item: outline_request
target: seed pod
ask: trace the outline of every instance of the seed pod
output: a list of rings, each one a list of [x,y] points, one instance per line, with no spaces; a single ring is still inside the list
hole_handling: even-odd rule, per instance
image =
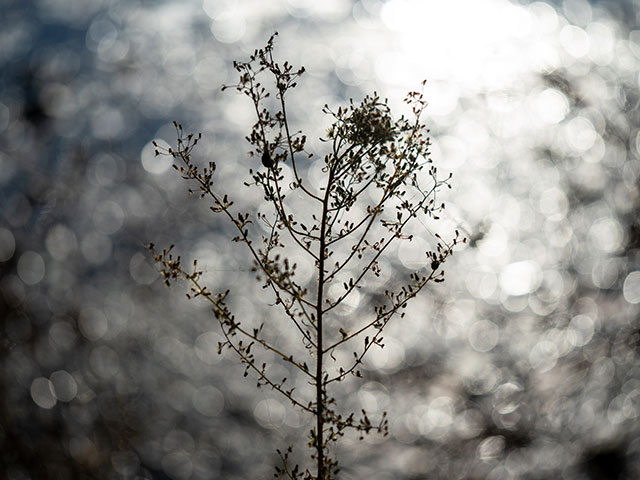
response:
[[[273,166],[273,161],[270,156],[268,150],[265,149],[262,155],[261,160],[263,165],[267,168],[272,168]]]

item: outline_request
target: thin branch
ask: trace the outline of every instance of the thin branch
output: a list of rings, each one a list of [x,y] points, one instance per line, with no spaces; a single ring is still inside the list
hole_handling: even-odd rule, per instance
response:
[[[243,329],[239,324],[234,322],[233,330],[241,333],[248,338],[258,343],[268,350],[273,352],[283,360],[295,366],[302,372],[312,378],[315,378],[313,376],[304,366],[293,360],[292,355],[288,356],[258,337]],[[201,286],[193,274],[188,274],[180,268],[179,271],[187,279],[192,282],[196,289],[197,294],[204,297],[217,308],[220,307],[219,303],[214,300],[211,296],[211,292],[207,291],[205,287]]]

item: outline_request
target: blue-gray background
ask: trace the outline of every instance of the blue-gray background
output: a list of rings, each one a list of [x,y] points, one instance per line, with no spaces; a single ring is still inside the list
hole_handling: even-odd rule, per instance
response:
[[[172,119],[205,136],[199,158],[216,161],[223,184],[242,206],[259,210],[261,198],[241,185],[253,165],[244,137],[253,121],[246,98],[219,89],[234,80],[231,60],[244,59],[278,29],[276,56],[308,69],[289,105],[293,125],[304,130],[318,154],[328,120],[321,113],[322,104],[337,105],[376,89],[401,114],[403,95],[426,77],[427,118],[433,137],[433,158],[441,172],[453,172],[453,189],[444,193],[448,213],[437,224],[416,224],[414,244],[390,253],[381,289],[422,266],[422,252],[432,245],[435,230],[448,237],[456,228],[473,240],[446,264],[447,279],[410,305],[406,319],[388,327],[385,348],[369,357],[364,381],[350,382],[335,393],[347,409],[390,412],[390,437],[345,438],[340,454],[344,478],[398,479],[631,479],[640,477],[639,305],[640,301],[640,114],[640,4],[636,2],[508,2],[504,0],[421,1],[417,0],[246,1],[2,0],[0,42],[0,477],[16,480],[49,478],[268,479],[276,462],[275,447],[294,443],[302,456],[308,421],[274,393],[256,389],[232,356],[216,354],[219,332],[205,305],[184,299],[184,286],[165,289],[143,245],[176,243],[179,252],[206,265],[210,288],[234,289],[239,318],[270,315],[239,245],[228,245],[223,224],[211,217],[164,160],[153,158],[152,140],[173,142]],[[335,317],[336,327],[350,323],[370,305],[364,295]],[[299,257],[302,277],[313,269]],[[309,178],[317,178],[318,168],[309,163]]]

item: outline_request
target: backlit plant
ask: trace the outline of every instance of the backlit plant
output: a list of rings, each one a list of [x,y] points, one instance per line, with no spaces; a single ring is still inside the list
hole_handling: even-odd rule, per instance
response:
[[[421,92],[410,92],[404,101],[412,108],[411,118],[393,119],[388,105],[375,94],[337,109],[323,108],[333,121],[322,139],[327,149],[322,159],[310,154],[305,146],[306,136],[292,129],[286,111],[287,93],[294,88],[305,68],[295,69],[287,62],[280,64],[273,59],[274,34],[263,49],[256,50],[247,62],[233,62],[240,81],[230,87],[250,98],[257,118],[247,138],[252,148],[250,155],[261,160],[262,167],[249,171],[248,188],[260,188],[269,209],[258,212],[237,211],[228,190],[215,181],[216,163],[210,160],[205,168],[195,164],[192,154],[202,135],[185,134],[181,125],[174,123],[178,134],[177,147],[165,149],[156,145],[156,155],[171,155],[181,176],[198,187],[189,190],[211,203],[211,212],[224,216],[237,232],[231,241],[243,244],[251,258],[258,281],[274,297],[270,306],[291,324],[299,339],[298,344],[279,344],[286,336],[268,335],[269,324],[259,320],[261,312],[256,310],[254,319],[239,321],[229,306],[230,290],[210,291],[204,283],[196,261],[191,268],[183,268],[180,257],[172,254],[172,246],[160,252],[149,246],[168,286],[174,279],[185,279],[190,285],[189,298],[202,297],[209,302],[224,339],[218,351],[232,350],[244,365],[246,374],[256,378],[258,387],[268,387],[282,394],[291,404],[314,420],[307,438],[314,466],[306,468],[290,464],[291,447],[278,451],[283,463],[276,467],[276,477],[326,480],[335,478],[339,470],[333,447],[349,429],[361,435],[374,431],[386,435],[388,431],[386,413],[373,422],[366,412],[341,412],[335,393],[346,379],[362,376],[362,360],[374,348],[384,348],[383,331],[393,317],[403,318],[406,305],[430,282],[444,281],[442,266],[460,240],[457,232],[449,243],[436,234],[433,250],[424,252],[424,264],[403,283],[379,291],[370,287],[369,277],[381,275],[381,262],[391,245],[402,241],[406,248],[412,248],[408,225],[423,218],[436,218],[445,205],[436,201],[438,189],[449,184],[450,176],[440,180],[429,156],[430,141],[421,117],[427,104]],[[260,361],[260,349],[296,373],[290,379],[271,376],[268,362]],[[365,299],[346,325],[336,321],[336,308],[345,306],[356,294]],[[293,257],[306,256],[315,268],[312,281],[299,282]],[[309,166],[321,161],[322,185],[312,187],[307,175]],[[303,376],[312,388],[311,396],[293,388],[294,376]],[[275,112],[266,107],[269,96],[275,95]],[[274,80],[266,87],[262,77]]]

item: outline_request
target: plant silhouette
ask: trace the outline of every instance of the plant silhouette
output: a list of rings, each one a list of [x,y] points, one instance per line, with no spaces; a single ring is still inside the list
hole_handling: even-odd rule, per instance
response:
[[[247,188],[261,188],[269,213],[237,212],[233,200],[214,179],[216,164],[211,160],[206,167],[196,166],[192,154],[202,134],[186,134],[176,121],[177,147],[165,149],[156,145],[156,155],[171,155],[176,171],[198,187],[189,191],[212,203],[211,211],[226,218],[237,233],[229,240],[243,244],[252,260],[256,277],[275,299],[271,305],[297,332],[299,343],[282,345],[283,336],[268,335],[269,324],[239,321],[228,305],[229,290],[213,292],[204,283],[196,260],[190,268],[183,268],[180,257],[172,253],[173,245],[161,251],[149,245],[167,285],[178,278],[190,283],[189,297],[203,297],[211,306],[224,338],[217,350],[233,350],[245,367],[244,376],[255,376],[258,387],[268,387],[280,393],[295,407],[314,419],[308,438],[313,466],[291,465],[292,447],[277,451],[283,463],[276,467],[275,477],[327,480],[335,478],[339,470],[334,446],[348,429],[356,431],[360,437],[372,431],[386,435],[388,431],[386,412],[373,422],[365,411],[341,413],[334,393],[348,377],[360,377],[363,358],[374,348],[384,348],[383,330],[393,317],[404,317],[403,309],[430,282],[444,281],[443,265],[461,239],[458,233],[448,243],[435,233],[434,249],[424,252],[424,264],[400,286],[377,292],[368,287],[367,278],[381,276],[381,261],[393,243],[412,241],[407,225],[422,218],[436,218],[445,205],[436,201],[438,192],[452,176],[440,180],[429,156],[428,131],[420,119],[427,104],[421,92],[410,92],[405,100],[412,110],[412,118],[393,119],[387,103],[376,94],[334,110],[323,107],[332,120],[324,138],[327,153],[319,160],[305,148],[306,136],[292,129],[286,111],[287,95],[306,70],[273,60],[275,34],[245,62],[233,62],[240,81],[222,89],[233,88],[251,99],[257,120],[246,138],[252,147],[251,155],[261,159],[262,168],[251,169]],[[267,351],[312,386],[308,395],[294,388],[292,380],[276,378],[269,373],[269,363],[261,361],[258,351]],[[336,311],[358,295],[366,300],[348,324],[336,329]],[[306,256],[314,266],[314,280],[299,283],[292,253]],[[322,184],[314,187],[306,177],[306,168],[314,162],[322,162]],[[277,101],[275,114],[264,105],[272,94]],[[263,76],[275,80],[272,87],[263,86]],[[294,180],[285,181],[285,173]]]

